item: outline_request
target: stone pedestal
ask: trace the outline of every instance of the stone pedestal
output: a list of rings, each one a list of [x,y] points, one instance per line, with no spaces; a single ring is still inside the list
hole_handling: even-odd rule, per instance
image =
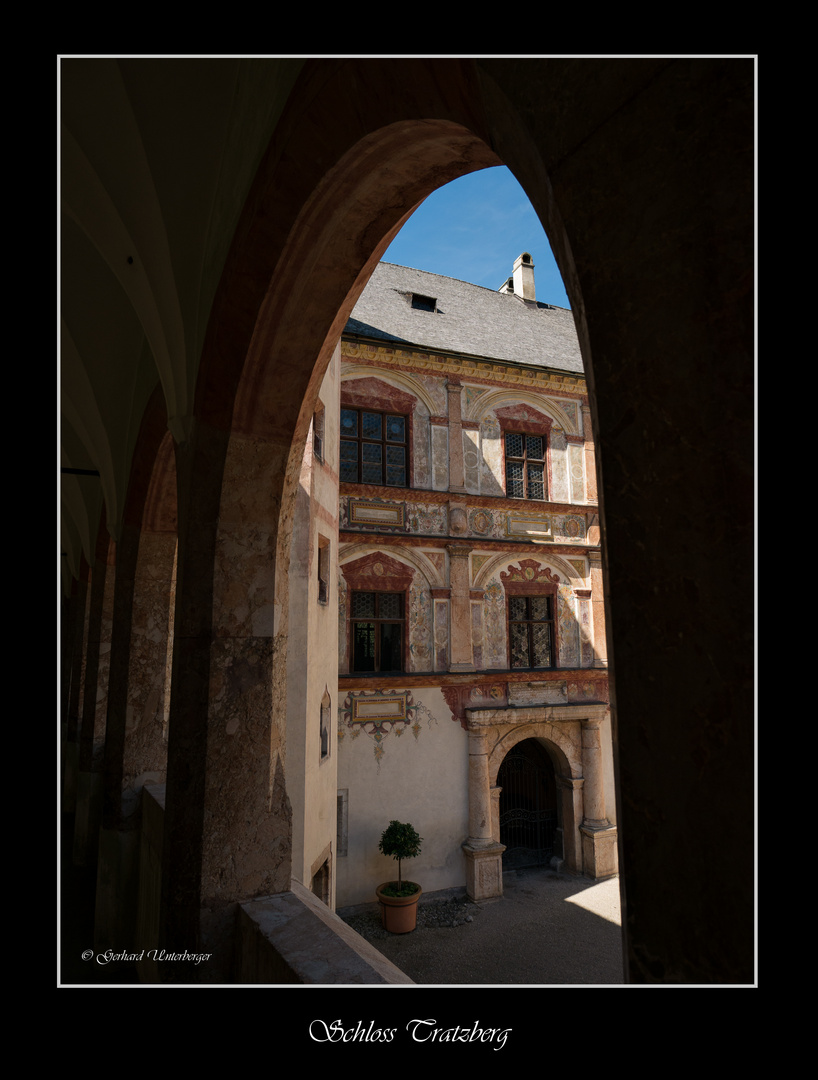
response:
[[[501,898],[503,893],[502,876],[502,856],[506,846],[492,841],[480,842],[469,839],[462,847],[466,857],[466,888],[468,897],[474,901],[483,901]]]
[[[617,828],[609,824],[602,826],[583,825],[580,830],[582,841],[583,863],[585,875],[598,881],[618,874]]]

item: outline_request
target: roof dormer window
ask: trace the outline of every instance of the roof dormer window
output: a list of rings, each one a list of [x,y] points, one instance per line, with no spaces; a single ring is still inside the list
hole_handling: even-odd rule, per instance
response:
[[[436,312],[436,298],[434,298],[412,293],[411,304],[414,309],[432,312]]]

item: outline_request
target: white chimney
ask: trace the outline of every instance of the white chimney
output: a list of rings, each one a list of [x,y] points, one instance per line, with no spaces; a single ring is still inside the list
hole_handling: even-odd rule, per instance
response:
[[[534,265],[531,254],[524,252],[515,260],[513,271],[513,277],[508,278],[503,284],[498,291],[502,293],[512,293],[524,300],[535,301]]]
[[[513,271],[514,290],[515,294],[525,300],[535,301],[534,267],[532,256],[524,251],[515,261]]]

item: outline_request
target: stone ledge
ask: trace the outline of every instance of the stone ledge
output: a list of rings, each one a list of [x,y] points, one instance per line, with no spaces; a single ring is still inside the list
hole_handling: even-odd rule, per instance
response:
[[[606,703],[593,702],[588,704],[578,703],[562,705],[540,705],[518,706],[511,705],[507,707],[466,709],[465,714],[470,727],[475,728],[492,726],[544,722],[567,722],[587,720],[604,721],[609,707]]]
[[[237,918],[237,982],[251,984],[414,984],[410,978],[348,926],[305,887],[294,881],[288,892],[240,904]]]

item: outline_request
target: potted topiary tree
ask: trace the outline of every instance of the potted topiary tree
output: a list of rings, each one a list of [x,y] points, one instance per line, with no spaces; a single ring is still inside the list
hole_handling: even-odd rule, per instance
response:
[[[379,841],[379,849],[383,854],[394,857],[398,863],[398,880],[385,883],[379,886],[376,891],[380,906],[382,924],[388,932],[403,933],[413,931],[416,927],[417,905],[423,890],[416,882],[402,881],[401,868],[402,860],[416,857],[420,853],[422,840],[412,825],[392,820]]]

